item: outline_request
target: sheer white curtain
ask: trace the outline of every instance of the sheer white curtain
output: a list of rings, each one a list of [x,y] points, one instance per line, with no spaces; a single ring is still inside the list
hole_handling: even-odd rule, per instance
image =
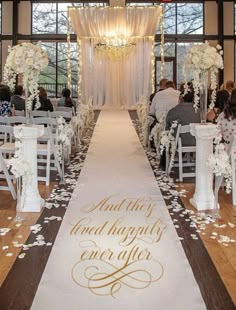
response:
[[[141,96],[148,96],[151,92],[152,77],[151,74],[152,68],[151,61],[153,37],[156,32],[159,19],[160,11],[160,7],[142,8],[94,8],[88,8],[70,9],[70,14],[73,28],[81,40],[82,60],[82,99],[86,103],[91,95],[93,99],[94,106],[103,106],[115,108],[134,106]],[[113,34],[135,36],[132,40],[136,45],[129,54],[120,59],[111,59],[97,54],[95,47],[101,40],[104,36]]]

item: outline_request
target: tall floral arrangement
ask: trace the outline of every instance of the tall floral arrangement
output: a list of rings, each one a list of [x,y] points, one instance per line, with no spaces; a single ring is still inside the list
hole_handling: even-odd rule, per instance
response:
[[[221,46],[219,44],[215,47],[210,46],[208,42],[201,44],[192,46],[188,51],[184,64],[183,71],[184,77],[187,82],[187,77],[190,73],[193,80],[194,96],[194,107],[196,111],[199,106],[200,99],[199,94],[202,87],[202,76],[207,73],[207,80],[210,75],[210,84],[209,86],[212,91],[210,109],[214,107],[214,104],[216,96],[217,78],[217,74],[219,69],[223,69],[223,61],[222,57],[223,53]],[[187,83],[186,86],[187,89]]]
[[[11,47],[9,47],[8,52],[9,52],[4,69],[4,80],[13,91],[16,81],[16,76],[21,74],[22,76],[23,87],[27,95],[26,102],[26,107],[29,112],[32,108],[32,102],[34,98],[38,98],[38,82],[40,71],[47,67],[48,63],[48,57],[46,52],[42,48],[40,42],[35,45],[29,42],[25,42],[18,45]]]

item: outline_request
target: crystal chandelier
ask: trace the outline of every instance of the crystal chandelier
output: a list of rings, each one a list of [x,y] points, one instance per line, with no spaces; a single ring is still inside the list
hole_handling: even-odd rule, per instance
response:
[[[116,36],[110,36],[104,37],[104,39],[95,45],[95,50],[98,56],[102,57],[103,58],[107,58],[111,60],[118,60],[128,56],[133,51],[135,47],[135,43],[132,41],[127,37],[123,35],[118,35]]]

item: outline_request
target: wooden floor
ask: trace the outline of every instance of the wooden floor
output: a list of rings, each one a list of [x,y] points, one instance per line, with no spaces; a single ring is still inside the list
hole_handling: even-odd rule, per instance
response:
[[[200,233],[201,238],[216,268],[235,305],[236,305],[236,243],[231,242],[227,244],[220,243],[215,239],[210,238],[217,234],[217,236],[222,235],[227,236],[231,239],[236,240],[236,206],[232,206],[232,199],[231,194],[226,194],[222,189],[219,194],[219,198],[220,210],[219,214],[220,216],[215,223],[213,223],[206,225],[206,229]],[[179,183],[179,189],[186,189],[187,191],[186,197],[181,198],[183,203],[185,207],[189,209],[194,210],[194,209],[189,202],[189,199],[193,196],[194,190],[194,183],[188,184]],[[235,227],[230,227],[228,223],[231,223],[235,225]],[[217,224],[223,228],[217,228],[214,224]]]
[[[24,220],[21,222],[15,222],[16,212],[16,203],[13,199],[9,191],[0,191],[0,228],[10,228],[11,230],[4,236],[0,236],[0,288],[8,273],[15,261],[21,249],[13,246],[13,242],[17,241],[20,243],[24,243],[27,239],[30,233],[30,226],[36,223],[41,213],[22,213]],[[55,182],[51,182],[50,186],[46,186],[41,181],[39,184],[39,190],[41,195],[44,199],[48,198],[50,193],[56,184]]]
[[[219,200],[221,208],[220,214],[221,218],[216,222],[220,225],[226,224],[226,227],[222,228],[218,228],[211,224],[207,225],[205,230],[200,235],[205,246],[232,299],[236,306],[236,243],[230,243],[229,246],[225,246],[217,242],[217,240],[211,238],[212,232],[226,236],[228,236],[232,239],[236,239],[236,227],[232,228],[227,223],[232,223],[236,225],[236,207],[233,207],[231,203],[231,195],[227,195],[221,190]],[[14,220],[16,214],[15,211],[15,207],[16,203],[12,199],[10,192],[4,191],[0,191],[0,228],[9,228],[12,230],[4,236],[0,236],[0,286],[2,285],[16,258],[19,253],[20,249],[13,246],[13,242],[16,241],[24,243],[27,239],[30,233],[30,226],[36,222],[40,215],[36,213],[24,213],[24,220],[21,224]],[[178,189],[185,189],[188,191],[186,195],[182,200],[186,208],[192,209],[188,199],[193,195],[194,188],[194,184],[188,183],[178,183]],[[42,198],[47,198],[54,187],[57,183],[51,183],[49,187],[46,186],[41,182],[39,187]]]

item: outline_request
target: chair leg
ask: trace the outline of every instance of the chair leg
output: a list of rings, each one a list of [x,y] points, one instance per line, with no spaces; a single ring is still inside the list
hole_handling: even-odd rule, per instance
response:
[[[177,152],[179,153],[179,179],[182,183],[183,179],[183,161],[181,160],[183,160],[182,156],[182,152],[181,151]]]
[[[47,149],[46,168],[46,185],[48,186],[50,182],[50,165],[51,155],[50,153],[51,149],[50,145],[50,141],[48,141]]]
[[[9,174],[3,159],[2,155],[0,153],[0,161],[2,170],[6,178],[7,183],[12,195],[12,196],[15,201],[17,197],[15,189],[12,182]]]
[[[232,174],[232,201],[233,205],[236,205],[236,173],[235,160],[234,156],[231,156],[231,160]]]

